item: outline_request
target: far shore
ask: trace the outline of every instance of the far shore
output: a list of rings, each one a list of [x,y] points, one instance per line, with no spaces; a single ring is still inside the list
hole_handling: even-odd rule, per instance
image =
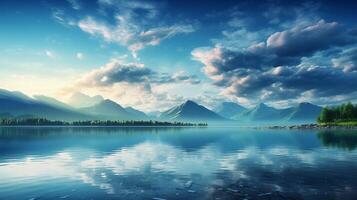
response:
[[[347,130],[357,130],[357,125],[345,125],[336,123],[326,124],[319,124],[311,123],[313,124],[309,124],[291,125],[285,125],[269,126],[264,128],[275,129],[280,129],[299,130],[308,130],[312,129],[323,130],[342,130],[340,129]]]

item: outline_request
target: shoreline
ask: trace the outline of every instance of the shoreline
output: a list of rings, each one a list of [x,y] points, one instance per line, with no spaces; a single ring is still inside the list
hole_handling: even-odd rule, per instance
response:
[[[310,124],[302,124],[298,125],[285,125],[269,126],[264,128],[273,129],[280,129],[297,130],[357,130],[357,126],[347,126],[339,125],[341,126],[335,125],[328,125]]]
[[[94,126],[88,125],[0,125],[0,128],[7,127],[5,128],[12,127],[56,127],[60,128],[65,127],[72,128],[76,127],[83,128],[121,128],[142,128],[140,127],[147,128],[167,128],[171,127],[176,128],[178,127],[183,128],[187,127],[188,128],[196,127],[199,128],[208,127],[206,126],[200,126],[196,125],[188,126],[179,126],[171,125],[173,126],[168,125],[156,126],[123,126],[119,125],[115,126],[100,126],[92,125]]]

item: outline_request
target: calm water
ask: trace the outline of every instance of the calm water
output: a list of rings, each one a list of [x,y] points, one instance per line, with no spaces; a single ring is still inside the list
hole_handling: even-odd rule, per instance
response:
[[[259,130],[232,128],[215,128],[210,128],[0,128],[0,199],[135,199],[301,199],[322,200],[335,199],[357,199],[357,132],[347,131],[331,132],[272,130]]]

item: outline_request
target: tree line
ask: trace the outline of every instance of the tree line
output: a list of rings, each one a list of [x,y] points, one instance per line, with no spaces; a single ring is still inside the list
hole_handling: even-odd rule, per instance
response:
[[[199,123],[177,122],[172,122],[156,121],[150,120],[146,121],[140,120],[137,121],[133,120],[98,120],[76,121],[70,122],[54,120],[50,120],[43,118],[33,118],[21,119],[17,119],[11,118],[13,119],[0,119],[0,126],[207,126],[207,123]]]
[[[317,119],[318,123],[338,122],[344,122],[353,121],[357,121],[357,105],[353,105],[353,104],[349,102],[349,103],[331,107],[324,107],[321,112]]]

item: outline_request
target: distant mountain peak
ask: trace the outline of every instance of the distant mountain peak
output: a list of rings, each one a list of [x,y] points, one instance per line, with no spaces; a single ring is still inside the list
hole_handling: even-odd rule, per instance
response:
[[[149,117],[145,114],[147,113],[145,113],[130,106],[129,106],[124,108],[127,112],[137,116],[137,117],[144,118],[144,119]]]
[[[106,104],[115,105],[119,105],[117,103],[109,99],[105,99],[100,102],[98,103],[101,104]]]
[[[109,99],[105,99],[100,102],[94,105],[93,107],[103,108],[107,109],[119,109],[124,112],[126,112],[124,108],[119,104],[114,101],[113,101]],[[109,111],[111,110],[107,110]]]
[[[269,106],[262,102],[260,103],[255,107],[260,108],[264,108],[269,107]]]
[[[308,102],[302,102],[298,104],[299,107],[306,106],[317,106],[313,104]]]
[[[237,115],[242,112],[246,110],[246,108],[236,103],[232,102],[223,102],[219,105],[213,110],[218,113],[220,115],[226,118],[230,119],[236,115]]]
[[[205,120],[211,121],[218,120],[222,120],[226,119],[224,118],[212,111],[203,106],[198,104],[192,100],[188,100],[183,103],[164,112],[159,116],[162,118],[172,120],[187,120],[187,121],[191,120],[200,121]]]
[[[182,105],[187,106],[193,105],[197,105],[197,106],[199,105],[195,102],[191,100],[189,100],[185,101]]]
[[[99,103],[105,99],[101,96],[100,95],[90,96],[80,92],[76,92],[71,95],[72,96],[68,99],[68,103],[73,106],[82,108],[92,106],[98,103]]]

